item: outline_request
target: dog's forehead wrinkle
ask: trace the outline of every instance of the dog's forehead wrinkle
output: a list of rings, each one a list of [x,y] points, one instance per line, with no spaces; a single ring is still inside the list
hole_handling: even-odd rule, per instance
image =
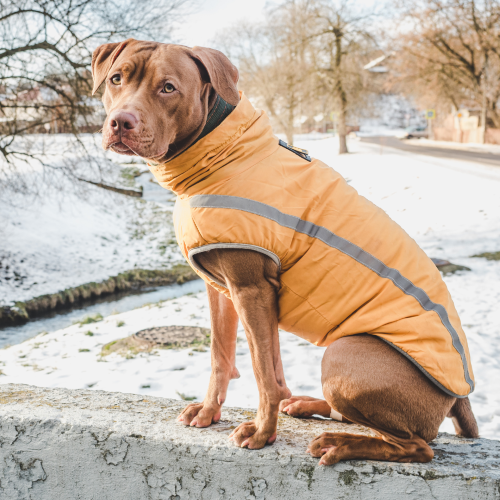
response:
[[[125,76],[129,77],[133,76],[137,66],[136,62],[132,60],[129,60],[124,62],[115,69],[113,70],[122,72]]]

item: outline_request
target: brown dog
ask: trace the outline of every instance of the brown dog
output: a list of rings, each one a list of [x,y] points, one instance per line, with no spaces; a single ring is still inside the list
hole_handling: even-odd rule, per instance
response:
[[[427,443],[436,437],[440,425],[446,416],[452,417],[458,434],[467,437],[477,437],[478,431],[468,398],[457,399],[443,392],[397,351],[372,335],[347,336],[327,347],[322,364],[322,382],[325,401],[304,396],[292,397],[286,385],[280,355],[278,329],[278,292],[280,288],[280,271],[274,260],[264,254],[244,249],[216,249],[198,254],[198,264],[229,289],[232,301],[207,285],[212,325],[212,372],[207,395],[203,402],[188,405],[178,419],[186,425],[205,427],[219,420],[230,379],[239,377],[235,364],[236,335],[238,319],[243,323],[248,340],[260,397],[256,420],[239,425],[230,436],[237,446],[257,449],[275,441],[279,410],[299,418],[317,414],[330,417],[333,407],[345,421],[364,425],[374,430],[379,438],[342,433],[325,433],[311,442],[308,450],[313,456],[322,457],[320,463],[329,464],[348,459],[368,459],[409,462],[425,462],[432,459],[433,453]],[[129,40],[120,44],[105,44],[95,51],[92,66],[96,91],[106,81],[103,101],[108,114],[103,131],[103,147],[121,154],[137,155],[159,164],[178,155],[195,143],[204,129],[211,109],[218,95],[233,107],[238,104],[237,71],[225,56],[215,50]]]

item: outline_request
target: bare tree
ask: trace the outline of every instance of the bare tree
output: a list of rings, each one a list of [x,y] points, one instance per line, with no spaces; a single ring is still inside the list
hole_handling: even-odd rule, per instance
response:
[[[486,127],[487,119],[491,120],[496,128],[500,128],[500,111],[498,107],[500,100],[500,0],[422,0],[418,2],[397,2],[395,6],[399,9],[401,30],[396,40],[398,51],[395,60],[396,77],[394,83],[404,91],[416,97],[423,105],[449,109],[450,105],[457,109],[463,104],[482,109],[481,117],[483,131]]]
[[[215,42],[237,63],[240,74],[240,86],[259,105],[268,111],[272,119],[285,134],[289,144],[293,144],[295,127],[310,105],[311,89],[314,70],[307,45],[307,17],[308,1],[296,1],[266,11],[266,22],[259,24],[240,23],[232,28],[220,34]]]
[[[312,53],[316,55],[315,64],[317,74],[325,91],[329,93],[338,117],[339,154],[347,153],[347,119],[360,109],[370,90],[369,85],[366,80],[367,74],[363,68],[378,47],[373,36],[368,29],[368,21],[374,17],[373,12],[361,11],[355,8],[350,0],[342,0],[338,2],[327,0],[316,0],[313,4],[310,23],[314,23],[313,31],[309,36],[313,48]]]
[[[367,28],[371,14],[359,13],[346,1],[338,4],[329,0],[286,0],[277,6],[267,10],[265,23],[258,25],[242,24],[225,33],[222,39],[223,49],[233,57],[239,66],[242,88],[268,112],[286,134],[288,142],[293,143],[293,135],[299,122],[307,118],[329,114],[328,109],[337,115],[340,154],[347,152],[346,136],[348,116],[354,117],[364,105],[370,90],[363,67],[370,59],[377,47]]]
[[[0,0],[0,188],[8,186],[18,190],[30,190],[29,176],[16,176],[19,169],[37,162],[48,168],[66,168],[72,162],[51,162],[45,154],[40,154],[40,148],[30,148],[26,141],[30,134],[53,132],[73,133],[72,148],[85,148],[79,137],[80,131],[95,131],[100,120],[95,118],[95,113],[102,108],[96,99],[91,98],[91,75],[89,69],[93,49],[101,43],[132,37],[150,37],[159,40],[169,39],[173,25],[185,11],[191,0],[109,0],[105,2],[95,0]]]

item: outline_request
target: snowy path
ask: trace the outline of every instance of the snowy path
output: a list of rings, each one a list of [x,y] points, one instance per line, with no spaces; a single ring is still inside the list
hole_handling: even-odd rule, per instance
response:
[[[414,237],[430,256],[443,258],[470,267],[473,271],[459,273],[445,278],[463,322],[469,341],[477,387],[471,398],[482,436],[500,440],[500,262],[469,257],[477,253],[500,250],[500,180],[477,175],[474,164],[469,164],[466,171],[452,171],[448,166],[386,149],[381,156],[377,148],[357,143],[352,144],[353,154],[341,157],[334,155],[334,141],[330,139],[297,143],[342,173],[359,192],[383,208]],[[52,332],[0,351],[1,382],[26,383],[43,386],[76,388],[91,387],[104,390],[130,392],[178,398],[177,392],[202,400],[207,385],[210,371],[210,351],[198,352],[190,350],[160,350],[127,359],[114,354],[101,359],[100,352],[103,345],[148,327],[167,325],[196,325],[209,327],[208,306],[205,292],[108,317],[101,322]],[[280,336],[287,383],[293,392],[321,397],[320,376],[320,362],[324,349],[310,345],[284,331]],[[231,383],[226,403],[231,406],[257,407],[258,395],[244,333],[240,330],[236,364],[242,376]],[[451,421],[447,421],[441,430],[452,431]]]

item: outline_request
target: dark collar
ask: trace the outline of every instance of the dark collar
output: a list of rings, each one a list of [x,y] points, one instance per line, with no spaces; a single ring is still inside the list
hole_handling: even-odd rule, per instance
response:
[[[213,106],[208,115],[206,123],[200,135],[196,140],[196,142],[198,141],[207,135],[223,122],[226,117],[236,108],[228,103],[217,94],[216,100]]]

